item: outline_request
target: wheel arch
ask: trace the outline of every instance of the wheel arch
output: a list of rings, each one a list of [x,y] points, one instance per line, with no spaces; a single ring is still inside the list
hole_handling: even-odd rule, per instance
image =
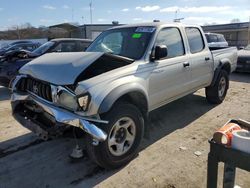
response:
[[[132,84],[125,84],[118,87],[114,89],[104,98],[99,107],[98,112],[100,114],[108,112],[113,106],[116,103],[120,101],[125,101],[135,105],[142,114],[144,118],[147,118],[148,112],[148,97],[145,91],[142,86],[138,85],[140,84],[130,83]]]
[[[228,73],[228,76],[231,72],[231,67],[230,60],[226,59],[222,59],[219,64],[217,68],[215,70],[214,76],[212,81],[211,86],[214,86],[217,79],[219,75],[220,71],[224,70],[225,71]]]

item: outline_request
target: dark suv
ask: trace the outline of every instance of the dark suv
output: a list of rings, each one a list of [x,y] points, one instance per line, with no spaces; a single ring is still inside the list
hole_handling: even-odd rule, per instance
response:
[[[7,87],[9,86],[9,82],[15,77],[21,67],[35,58],[36,58],[46,53],[59,52],[76,52],[85,51],[85,50],[89,45],[92,41],[88,39],[80,39],[66,38],[63,38],[59,39],[54,39],[50,41],[47,42],[31,52],[26,50],[10,51],[0,58],[0,85]]]

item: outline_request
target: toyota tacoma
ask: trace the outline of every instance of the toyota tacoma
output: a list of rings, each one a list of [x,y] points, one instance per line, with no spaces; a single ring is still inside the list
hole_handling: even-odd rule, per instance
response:
[[[23,125],[45,139],[58,135],[67,127],[77,127],[86,133],[86,148],[91,159],[99,165],[105,168],[117,168],[126,164],[135,157],[147,126],[147,120],[150,112],[168,103],[205,87],[207,102],[218,104],[224,100],[229,86],[229,74],[236,69],[237,51],[235,47],[212,50],[208,46],[205,35],[201,27],[193,25],[184,25],[179,23],[167,24],[160,22],[147,23],[119,26],[105,31],[98,36],[85,52],[67,53],[54,53],[46,54],[32,61],[21,68],[18,75],[12,82],[12,96],[11,100],[14,118]]]

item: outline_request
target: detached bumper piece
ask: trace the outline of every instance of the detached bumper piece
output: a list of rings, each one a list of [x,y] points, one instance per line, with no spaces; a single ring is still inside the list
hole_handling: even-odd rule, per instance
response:
[[[96,141],[105,141],[107,137],[107,134],[93,123],[94,122],[105,123],[105,121],[93,119],[86,117],[86,118],[69,111],[63,109],[55,106],[40,98],[35,96],[24,94],[12,93],[11,99],[13,114],[14,118],[25,127],[29,129],[33,132],[37,134],[44,139],[47,139],[54,136],[59,134],[69,127],[72,126],[80,128],[88,134],[92,136]]]

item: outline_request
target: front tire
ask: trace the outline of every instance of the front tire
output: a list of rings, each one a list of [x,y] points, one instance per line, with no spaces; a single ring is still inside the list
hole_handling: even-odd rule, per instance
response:
[[[144,123],[143,118],[141,113],[134,105],[127,103],[116,103],[110,111],[105,114],[102,118],[110,122],[106,125],[102,125],[102,129],[107,133],[108,137],[104,142],[100,142],[97,146],[93,145],[93,140],[91,136],[86,136],[87,151],[91,159],[100,166],[107,169],[114,169],[123,166],[133,159],[137,155],[140,143],[142,139],[144,131]]]
[[[229,87],[229,79],[227,71],[221,70],[217,79],[216,80],[215,84],[212,86],[207,87],[205,90],[206,94],[206,98],[208,102],[214,104],[218,104],[222,103],[225,98],[227,91]]]

